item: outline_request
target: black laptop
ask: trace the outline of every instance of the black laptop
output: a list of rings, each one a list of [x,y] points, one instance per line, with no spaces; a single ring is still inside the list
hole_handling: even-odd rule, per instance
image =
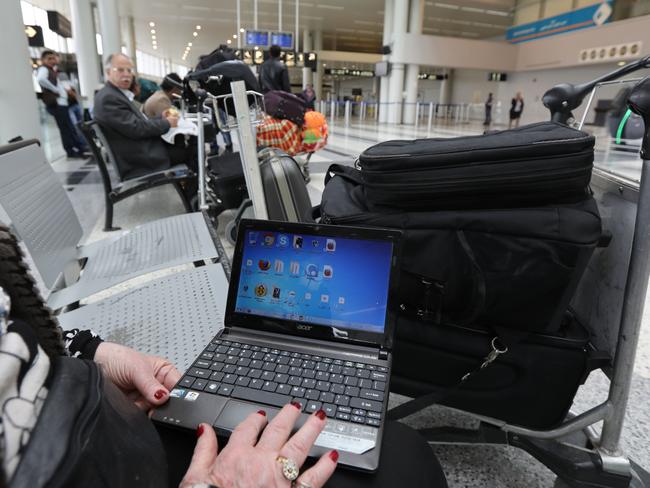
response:
[[[251,220],[242,220],[234,253],[224,327],[207,346],[172,391],[170,400],[154,413],[153,419],[164,424],[193,429],[201,422],[212,424],[220,435],[227,435],[250,413],[263,408],[271,419],[282,406],[292,401],[300,402],[304,412],[298,426],[313,412],[323,409],[328,417],[326,426],[309,454],[316,457],[333,448],[340,452],[339,464],[373,472],[377,469],[388,397],[393,336],[396,317],[397,275],[401,232],[390,230]]]

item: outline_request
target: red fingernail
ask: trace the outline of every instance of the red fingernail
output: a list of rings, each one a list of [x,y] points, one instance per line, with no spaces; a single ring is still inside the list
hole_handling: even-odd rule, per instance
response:
[[[302,410],[302,406],[299,402],[295,401],[292,401],[291,404],[292,405],[299,410]]]
[[[262,416],[266,416],[266,412],[263,410],[258,410],[257,413]]]
[[[336,463],[337,462],[339,458],[339,454],[337,450],[332,450],[329,454],[329,456],[332,461]]]
[[[201,436],[204,432],[204,427],[202,424],[198,426],[196,433],[197,438]]]
[[[165,391],[161,389],[162,390],[159,390],[154,393],[154,397],[158,400],[162,399],[165,395],[166,392]]]
[[[315,414],[320,420],[325,420],[326,417],[326,413],[321,409],[322,410],[318,410]],[[334,450],[333,452],[335,452]],[[338,454],[337,455],[338,457]]]

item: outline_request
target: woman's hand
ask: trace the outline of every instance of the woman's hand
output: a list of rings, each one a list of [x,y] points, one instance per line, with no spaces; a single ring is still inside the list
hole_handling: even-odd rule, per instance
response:
[[[103,373],[131,399],[140,408],[146,411],[167,401],[169,397],[169,392],[178,381],[181,375],[171,363],[165,359],[144,354],[127,347],[117,344],[108,342],[104,342],[99,345],[95,354],[94,361],[101,365]]]
[[[207,424],[200,424],[197,433],[199,437],[190,466],[179,488],[188,488],[197,483],[211,484],[221,488],[288,488],[292,486],[291,481],[283,475],[283,463],[278,460],[279,457],[295,462],[297,467],[302,466],[310,449],[326,424],[326,415],[322,410],[312,415],[299,431],[290,437],[293,427],[301,414],[299,404],[287,404],[268,425],[265,412],[260,410],[246,418],[233,432],[225,448],[218,454],[217,438],[211,426]],[[295,488],[321,488],[334,472],[338,458],[338,451],[331,451],[321,457],[315,465],[301,473],[295,481]]]

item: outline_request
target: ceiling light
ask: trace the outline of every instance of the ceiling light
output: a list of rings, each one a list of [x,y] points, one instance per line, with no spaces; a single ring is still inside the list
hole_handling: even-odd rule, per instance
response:
[[[619,61],[618,64],[618,66],[623,66],[627,63],[624,61]]]
[[[254,46],[254,50],[258,50],[260,48],[258,46]]]
[[[188,47],[192,47],[193,43],[192,42],[188,42]]]
[[[150,33],[152,34],[156,34],[156,30],[155,29],[151,29]]]
[[[232,40],[228,39],[227,42],[227,44],[231,44],[232,42]]]
[[[193,34],[194,37],[197,37],[198,36],[198,32],[194,31]]]
[[[201,30],[201,25],[196,25],[196,30]]]
[[[156,40],[156,35],[152,35],[151,38],[152,36],[152,40]]]
[[[154,50],[157,50],[157,46],[155,44],[153,47]]]
[[[240,33],[244,33],[245,31],[245,29],[244,28],[240,28],[239,31]]]
[[[235,35],[237,34],[233,35],[233,39],[237,39],[237,35]]]
[[[149,22],[149,26],[151,27],[155,27],[155,23],[153,22]]]

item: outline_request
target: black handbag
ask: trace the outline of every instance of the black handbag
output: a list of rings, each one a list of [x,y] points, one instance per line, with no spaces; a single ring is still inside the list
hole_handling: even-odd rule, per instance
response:
[[[93,362],[67,357],[54,357],[52,364],[49,392],[28,443],[9,485],[10,488],[64,487],[69,488],[83,487],[104,488],[167,487],[167,463],[160,439],[149,419],[110,382],[104,379],[97,365]]]

